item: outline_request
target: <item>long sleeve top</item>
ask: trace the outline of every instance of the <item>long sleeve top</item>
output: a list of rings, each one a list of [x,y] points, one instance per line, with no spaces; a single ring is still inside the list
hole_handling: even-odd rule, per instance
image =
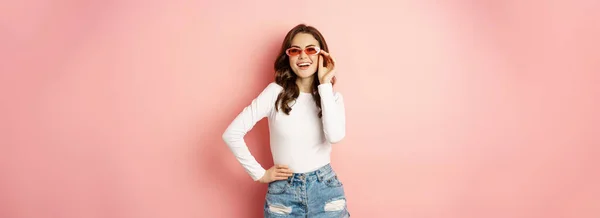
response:
[[[275,111],[275,102],[278,95],[283,89],[280,85],[272,82],[255,98],[244,108],[230,124],[222,135],[224,141],[239,162],[255,182],[264,175],[266,171],[250,152],[243,137],[254,127],[257,122],[264,118],[268,118],[270,141],[270,147],[274,164],[285,164],[295,173],[309,172],[329,163],[332,144],[339,142],[345,137],[345,110],[342,94],[333,91],[332,83],[319,84],[318,89],[321,100],[322,118],[318,117],[319,110],[314,101],[312,94],[300,92],[298,98],[290,104],[292,109],[288,116],[281,110]]]

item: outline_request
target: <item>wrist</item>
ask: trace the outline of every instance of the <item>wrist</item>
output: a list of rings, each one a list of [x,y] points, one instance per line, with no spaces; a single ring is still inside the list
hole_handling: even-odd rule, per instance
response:
[[[264,183],[265,178],[267,174],[267,171],[266,170],[261,173],[262,175],[257,176],[258,179],[254,180],[256,182],[260,183]]]

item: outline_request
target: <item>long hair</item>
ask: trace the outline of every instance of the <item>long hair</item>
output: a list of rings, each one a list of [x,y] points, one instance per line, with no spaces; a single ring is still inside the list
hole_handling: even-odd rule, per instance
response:
[[[291,48],[292,39],[299,33],[304,33],[311,34],[319,43],[321,49],[327,52],[330,52],[323,36],[316,28],[303,24],[299,24],[290,30],[287,34],[284,39],[279,53],[274,64],[275,76],[275,82],[283,87],[283,91],[279,94],[275,103],[275,108],[278,112],[281,109],[284,113],[288,115],[292,109],[289,103],[297,99],[300,91],[296,83],[298,77],[292,70],[289,63],[289,58],[286,54],[286,49]],[[322,117],[321,104],[321,98],[318,92],[318,87],[319,83],[318,72],[315,72],[313,76],[312,95],[319,110],[318,116]],[[335,75],[331,81],[332,85],[335,84]],[[327,61],[324,61],[324,66],[327,66]]]

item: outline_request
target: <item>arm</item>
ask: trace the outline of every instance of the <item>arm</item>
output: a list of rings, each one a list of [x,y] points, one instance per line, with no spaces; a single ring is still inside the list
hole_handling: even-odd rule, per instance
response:
[[[344,106],[343,97],[339,92],[334,94],[332,84],[330,83],[319,84],[318,89],[321,99],[322,118],[324,134],[329,143],[337,143],[342,140],[345,136],[345,110]]]
[[[270,83],[259,95],[259,96],[252,100],[251,104],[245,107],[242,111],[227,128],[223,134],[222,137],[225,142],[241,165],[242,165],[247,173],[251,176],[254,181],[258,181],[265,173],[266,170],[259,164],[250,152],[245,142],[244,137],[254,126],[259,121],[270,114],[274,106],[275,99],[280,90],[280,86],[274,83]]]

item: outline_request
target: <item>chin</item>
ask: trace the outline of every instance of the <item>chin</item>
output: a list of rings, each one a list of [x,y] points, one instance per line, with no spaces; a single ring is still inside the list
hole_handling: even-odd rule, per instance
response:
[[[308,78],[312,78],[314,76],[314,72],[313,74],[305,74],[307,75],[302,74],[298,74],[297,73],[298,77],[305,79]]]
[[[302,71],[295,69],[293,70],[295,74],[299,77],[305,79],[303,78],[308,78],[313,77],[316,72],[316,70],[311,72],[312,71]]]

